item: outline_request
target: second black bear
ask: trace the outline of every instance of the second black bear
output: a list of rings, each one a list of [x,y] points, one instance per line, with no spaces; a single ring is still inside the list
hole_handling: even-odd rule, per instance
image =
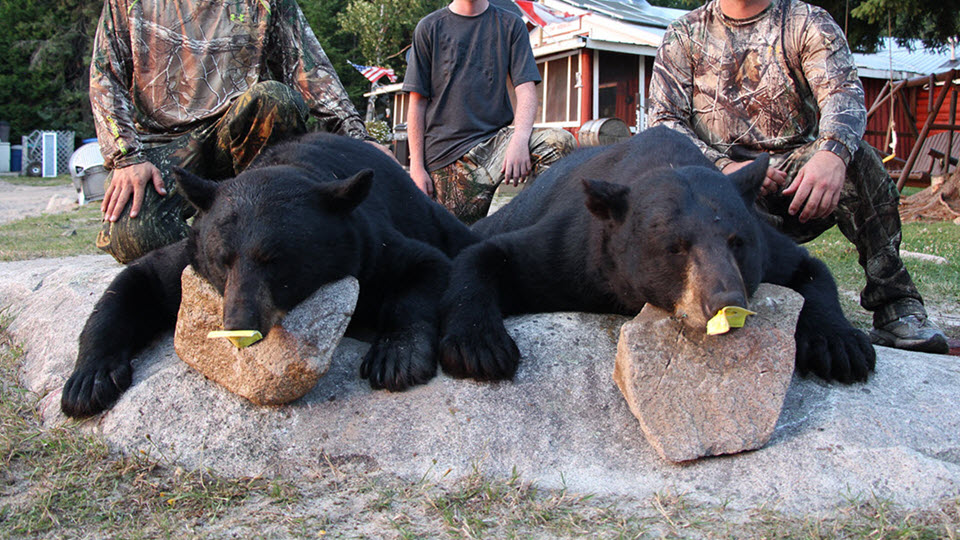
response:
[[[791,287],[805,298],[796,329],[796,369],[846,383],[865,380],[875,364],[875,353],[866,334],[852,327],[841,312],[835,283],[825,265],[758,217],[753,207],[768,164],[767,154],[730,176],[723,176],[689,139],[665,127],[652,128],[616,145],[582,150],[558,162],[502,209],[473,226],[486,240],[464,250],[454,261],[449,288],[443,299],[443,337],[440,344],[440,362],[447,374],[488,380],[512,378],[519,361],[519,350],[504,328],[502,316],[528,312],[581,311],[636,315],[646,302],[667,310],[693,328],[704,328],[707,321],[725,305],[744,306],[761,281]]]
[[[478,239],[440,205],[429,200],[395,161],[367,143],[328,134],[316,134],[272,148],[236,178],[217,183],[180,171],[177,186],[198,212],[188,239],[148,254],[124,269],[106,289],[81,333],[75,371],[64,386],[61,408],[70,417],[91,416],[109,407],[131,385],[131,358],[158,334],[174,326],[180,302],[180,274],[189,263],[224,296],[224,329],[258,330],[264,335],[288,311],[324,284],[352,274],[361,284],[354,320],[379,332],[360,369],[373,387],[398,390],[427,381],[435,375],[439,321],[438,304],[448,277],[451,257]]]

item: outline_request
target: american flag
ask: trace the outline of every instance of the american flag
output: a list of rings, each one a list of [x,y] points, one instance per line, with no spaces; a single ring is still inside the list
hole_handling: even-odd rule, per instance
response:
[[[354,64],[348,60],[348,63],[360,72],[367,79],[374,83],[382,77],[387,76],[391,82],[396,82],[397,80],[394,70],[390,68],[371,66],[365,66]]]

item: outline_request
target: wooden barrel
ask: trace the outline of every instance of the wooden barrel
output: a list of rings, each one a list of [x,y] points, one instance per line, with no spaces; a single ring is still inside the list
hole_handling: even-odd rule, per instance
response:
[[[615,143],[630,137],[632,135],[626,124],[618,118],[601,118],[588,121],[581,126],[578,137],[580,146],[597,146]]]

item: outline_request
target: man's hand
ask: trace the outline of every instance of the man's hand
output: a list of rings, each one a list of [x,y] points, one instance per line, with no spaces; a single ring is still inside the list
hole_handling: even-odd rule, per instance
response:
[[[396,157],[393,153],[388,147],[377,142],[368,140],[367,143],[373,146],[386,154],[390,157],[396,162],[399,163],[398,159]]]
[[[111,222],[116,222],[128,201],[132,199],[130,218],[136,218],[140,211],[144,196],[145,187],[151,180],[155,190],[163,197],[167,194],[160,172],[151,162],[144,162],[113,170],[112,180],[105,194],[101,207],[101,211],[104,215],[104,219]]]
[[[410,172],[412,178],[414,182],[420,190],[432,198],[434,197],[434,183],[429,173],[425,168],[421,167],[412,166]]]
[[[832,152],[822,150],[815,153],[811,159],[801,168],[793,182],[783,192],[784,196],[794,195],[789,208],[789,214],[795,215],[803,208],[798,220],[803,223],[811,219],[816,219],[829,216],[836,208],[839,201],[841,190],[845,180],[846,166],[841,158]]]
[[[777,192],[782,186],[786,185],[787,178],[785,172],[771,166],[767,170],[763,183],[761,187],[760,196],[765,196],[769,194]],[[722,172],[726,175],[728,175],[752,163],[750,160],[746,162],[737,162],[731,163],[725,166]]]
[[[507,147],[502,171],[507,185],[512,180],[514,186],[526,181],[527,176],[531,173],[531,163],[529,151],[529,139],[520,136],[515,131]]]

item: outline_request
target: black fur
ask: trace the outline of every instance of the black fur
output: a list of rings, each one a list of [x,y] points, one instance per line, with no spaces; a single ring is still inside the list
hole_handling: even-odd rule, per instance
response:
[[[455,260],[449,288],[442,302],[443,326],[440,354],[441,365],[450,375],[483,379],[508,379],[514,376],[520,353],[503,326],[502,316],[528,312],[581,311],[635,315],[647,302],[667,310],[699,329],[724,305],[744,305],[761,281],[792,287],[805,297],[796,332],[798,371],[848,383],[865,380],[875,364],[875,354],[866,335],[852,327],[841,312],[834,283],[826,266],[759,218],[753,207],[769,161],[766,155],[728,177],[720,173],[687,138],[666,128],[653,128],[617,145],[582,150],[556,163],[531,186],[495,214],[475,224],[474,230],[487,239],[464,250]]]
[[[146,255],[120,273],[100,299],[81,334],[76,369],[64,387],[61,405],[65,414],[76,417],[90,416],[110,407],[131,384],[131,358],[160,333],[173,327],[180,302],[180,275],[188,262],[224,295],[224,329],[259,329],[264,335],[287,312],[322,285],[352,274],[359,280],[360,292],[354,320],[379,332],[361,367],[361,374],[375,388],[399,390],[425,382],[435,375],[439,318],[437,307],[448,277],[451,257],[478,238],[444,209],[424,196],[397,163],[367,143],[327,134],[316,134],[272,148],[237,178],[216,183],[179,170],[177,187],[199,211],[188,239]]]

